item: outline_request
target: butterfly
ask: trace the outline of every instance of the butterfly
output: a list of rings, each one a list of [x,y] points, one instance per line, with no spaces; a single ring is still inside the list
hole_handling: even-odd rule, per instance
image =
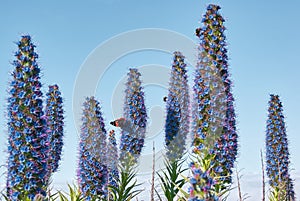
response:
[[[126,118],[120,118],[115,120],[110,122],[110,124],[116,127],[121,127],[121,129],[124,125],[126,120],[124,119]]]
[[[133,132],[132,125],[130,122],[131,121],[126,120],[126,119],[122,117],[120,118],[110,122],[110,124],[116,127],[118,127],[125,131],[130,132],[128,133],[132,133]]]

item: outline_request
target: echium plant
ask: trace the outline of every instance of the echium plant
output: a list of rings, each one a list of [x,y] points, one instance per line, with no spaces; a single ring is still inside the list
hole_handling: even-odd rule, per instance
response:
[[[216,48],[212,44],[213,48],[209,50],[215,49],[215,53],[211,54],[210,56],[215,58],[215,63],[222,81],[222,87],[226,95],[225,100],[225,105],[226,111],[224,123],[222,133],[220,138],[216,144],[215,142],[215,147],[216,159],[222,166],[223,171],[220,172],[220,176],[223,176],[222,181],[229,184],[232,183],[231,174],[232,176],[232,170],[234,166],[238,152],[238,138],[236,126],[236,118],[234,106],[234,98],[232,92],[232,84],[228,70],[228,61],[226,45],[224,32],[225,28],[223,25],[224,20],[221,15],[219,15],[217,11],[216,13],[212,12],[212,14],[216,17],[216,21],[212,21],[211,24],[216,25],[216,27],[212,36],[216,36],[215,42]],[[205,31],[201,33],[205,34]]]
[[[8,102],[8,150],[7,197],[11,200],[34,199],[35,195],[40,194],[44,195],[47,188],[46,182],[48,155],[48,147],[46,129],[46,121],[43,115],[43,105],[40,78],[40,69],[37,62],[38,55],[35,51],[35,45],[33,44],[29,35],[24,35],[18,43],[17,41],[18,49],[15,54],[16,58],[13,62],[15,68],[12,74],[13,77],[10,86]]]
[[[218,11],[220,7],[216,5],[210,4],[202,20],[203,24],[201,28],[196,29],[196,34],[200,40],[198,60],[196,68],[194,84],[193,125],[193,132],[194,136],[193,145],[193,152],[196,156],[196,161],[191,165],[193,176],[191,180],[190,197],[191,200],[206,199],[217,199],[229,190],[231,182],[231,175],[237,153],[237,137],[235,121],[235,114],[233,104],[234,100],[231,91],[231,83],[228,73],[227,52],[224,32],[225,28],[223,24],[224,20]]]
[[[81,131],[80,139],[79,156],[78,178],[79,186],[80,190],[85,198],[85,200],[90,200],[98,198],[100,196],[104,198],[107,196],[107,180],[106,149],[107,151],[106,142],[106,131],[99,102],[93,97],[88,97],[83,105],[83,111]]]
[[[166,154],[169,161],[181,159],[185,151],[185,141],[187,137],[189,130],[189,91],[186,68],[186,64],[184,62],[184,56],[179,52],[174,52],[174,60],[173,62],[169,86],[169,93],[167,99],[167,104],[166,109],[167,113],[165,127],[165,140],[167,152]]]
[[[147,116],[146,109],[144,101],[144,94],[143,89],[141,85],[140,74],[136,68],[130,68],[128,75],[128,79],[126,83],[125,97],[124,110],[124,117],[121,136],[120,151],[120,159],[122,164],[127,163],[131,163],[135,164],[141,152],[144,145],[144,142],[146,130]]]
[[[121,128],[120,150],[120,157],[119,155],[120,163],[119,170],[120,176],[117,182],[117,187],[112,186],[113,199],[117,201],[131,200],[142,191],[135,188],[141,184],[137,184],[136,176],[137,172],[136,170],[136,166],[144,144],[145,135],[146,131],[147,115],[144,100],[144,94],[143,89],[141,85],[140,74],[137,69],[131,68],[129,70],[125,93],[124,113],[123,117],[111,123],[111,124]]]
[[[117,183],[119,175],[118,166],[118,151],[117,144],[115,136],[115,131],[113,130],[111,130],[109,134],[108,140],[107,151],[107,159],[108,177],[108,182],[109,186],[112,186],[117,187]]]
[[[49,145],[49,156],[48,167],[49,173],[52,174],[57,171],[61,157],[62,149],[63,145],[64,127],[64,117],[63,102],[60,91],[58,85],[54,84],[56,85],[50,85],[49,88],[48,93],[45,95],[47,96],[46,101],[46,109],[45,113],[47,121],[47,128]]]
[[[162,189],[167,200],[173,201],[178,193],[180,188],[185,184],[185,180],[179,176],[186,170],[182,168],[182,161],[180,161],[184,155],[186,139],[189,131],[189,90],[187,76],[186,65],[184,62],[184,56],[179,52],[174,52],[174,58],[171,73],[169,87],[169,93],[168,93],[166,110],[167,114],[166,116],[165,131],[166,155],[165,164],[167,169],[161,173],[158,173],[161,183]]]
[[[288,141],[285,126],[283,111],[283,107],[278,95],[271,95],[269,103],[267,124],[266,137],[266,171],[269,178],[269,183],[271,188],[272,196],[274,200],[281,200],[294,201],[295,198],[292,179],[290,178],[289,169],[289,162],[290,164],[289,156]]]

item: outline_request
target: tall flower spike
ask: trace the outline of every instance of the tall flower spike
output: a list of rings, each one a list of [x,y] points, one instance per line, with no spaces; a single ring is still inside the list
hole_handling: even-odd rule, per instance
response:
[[[93,97],[89,97],[91,98],[87,98],[83,105],[83,111],[81,132],[80,139],[79,156],[79,160],[78,177],[79,187],[81,191],[84,196],[88,201],[96,198],[100,195],[105,198],[107,195],[107,170],[106,161],[107,163],[106,154],[106,132],[101,110],[99,102]]]
[[[117,183],[119,175],[118,166],[118,150],[115,135],[115,131],[113,130],[111,130],[109,134],[107,150],[107,158],[108,176],[108,184],[111,186],[117,187]]]
[[[64,127],[64,118],[63,101],[59,89],[58,85],[51,85],[47,94],[46,105],[46,112],[48,139],[50,145],[49,150],[49,160],[48,164],[49,174],[52,174],[57,171],[61,157],[62,149],[63,145]],[[50,178],[51,175],[47,176]]]
[[[289,171],[289,165],[290,161],[289,158],[288,141],[285,126],[283,111],[283,107],[278,95],[272,95],[269,102],[268,117],[267,121],[266,138],[266,171],[269,178],[269,184],[273,191],[278,191],[278,200],[285,198],[290,201],[294,201],[295,199],[292,179],[290,178]]]
[[[185,183],[185,180],[181,176],[185,170],[182,166],[184,159],[182,159],[185,152],[185,148],[186,140],[189,130],[189,90],[187,77],[186,73],[186,65],[184,62],[184,56],[179,52],[174,52],[174,56],[169,86],[169,91],[168,96],[166,100],[167,103],[166,108],[165,137],[165,142],[167,151],[166,153],[165,164],[167,171],[163,170],[161,173],[157,173],[160,179],[162,189],[167,200],[174,200],[177,196],[178,193]]]
[[[26,194],[32,201],[37,193],[44,195],[47,187],[45,178],[47,174],[48,149],[47,136],[45,128],[46,124],[43,112],[43,107],[40,77],[40,69],[37,63],[38,54],[34,52],[35,46],[31,41],[31,37],[25,34],[18,43],[18,50],[15,54],[16,58],[13,62],[15,68],[12,74],[13,78],[10,84],[8,103],[8,154],[7,195],[10,200],[20,200]]]
[[[189,90],[187,77],[186,72],[186,65],[184,62],[184,56],[179,52],[174,52],[174,59],[171,74],[169,88],[169,93],[167,99],[167,104],[166,108],[167,112],[165,128],[165,140],[167,151],[166,155],[169,161],[181,159],[185,151],[185,140],[187,137],[189,130]]]
[[[138,158],[141,153],[144,143],[146,128],[147,118],[146,109],[144,101],[144,94],[140,79],[140,74],[136,68],[129,69],[128,78],[126,85],[125,95],[124,112],[124,124],[122,127],[121,139],[120,148],[120,159],[123,164],[127,160],[134,160],[131,162],[136,163]]]
[[[193,123],[193,132],[194,136],[193,145],[194,147],[193,152],[200,157],[200,164],[192,165],[204,172],[208,171],[212,179],[216,179],[215,184],[210,185],[212,189],[205,189],[208,193],[204,195],[204,199],[208,198],[219,193],[215,185],[221,185],[226,189],[231,183],[231,175],[237,153],[237,136],[235,122],[235,114],[233,102],[234,100],[231,90],[231,82],[229,78],[225,37],[224,33],[225,29],[223,24],[224,20],[218,11],[220,7],[216,5],[210,4],[202,20],[203,24],[201,28],[196,29],[196,34],[200,40],[198,62],[196,69],[194,84]],[[199,193],[201,190],[200,178],[193,180],[191,191],[195,194]],[[201,166],[205,158],[210,159],[208,166],[210,170]],[[194,177],[198,176],[193,174]]]

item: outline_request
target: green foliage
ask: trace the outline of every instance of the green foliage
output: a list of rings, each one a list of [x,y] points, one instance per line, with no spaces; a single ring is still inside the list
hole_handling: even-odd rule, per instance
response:
[[[281,189],[282,188],[276,187],[272,189],[269,196],[269,201],[279,201],[284,198],[284,194]]]
[[[185,179],[179,175],[182,175],[185,170],[186,172],[187,168],[182,168],[184,160],[176,160],[172,161],[166,160],[165,163],[166,170],[162,170],[161,173],[157,173],[160,179],[162,189],[164,193],[164,194],[168,201],[173,201],[178,193],[185,183]]]
[[[275,187],[271,187],[269,197],[269,201],[293,201],[295,200],[294,196],[289,196],[287,191],[286,188],[286,186],[290,183],[287,181],[281,181],[278,186]]]
[[[58,192],[60,200],[61,201],[83,201],[84,199],[82,194],[79,189],[80,188],[77,188],[75,184],[73,187],[68,184],[69,192],[67,195],[67,196],[63,193],[60,191]],[[67,198],[69,197],[70,199]]]
[[[110,185],[109,188],[113,196],[113,201],[130,201],[143,191],[144,190],[137,189],[135,188],[141,185],[137,183],[136,176],[137,172],[136,171],[136,166],[131,164],[132,163],[128,163],[120,167],[120,178],[118,178],[117,183],[117,187],[113,186]]]

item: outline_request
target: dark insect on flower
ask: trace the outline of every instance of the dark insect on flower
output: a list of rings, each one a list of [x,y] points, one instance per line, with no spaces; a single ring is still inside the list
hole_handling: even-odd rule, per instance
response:
[[[166,102],[167,102],[167,97],[165,97],[167,96],[163,97],[163,101]]]
[[[200,37],[201,28],[198,28],[195,30],[196,36]]]

